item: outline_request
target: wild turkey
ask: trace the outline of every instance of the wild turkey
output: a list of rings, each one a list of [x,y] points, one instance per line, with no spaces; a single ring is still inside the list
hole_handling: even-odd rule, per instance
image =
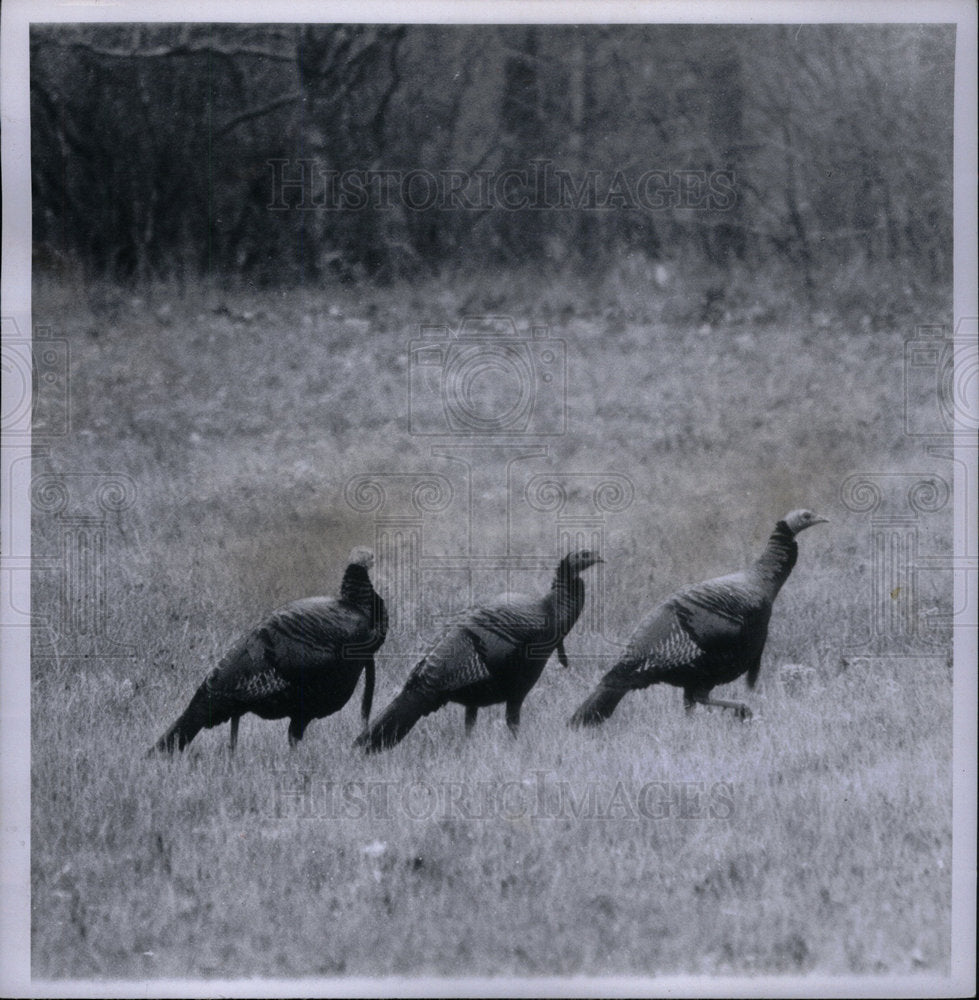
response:
[[[308,597],[282,606],[240,640],[203,681],[184,712],[152,749],[172,753],[175,744],[182,751],[201,730],[231,721],[230,743],[232,752],[236,746],[240,716],[250,712],[268,720],[289,717],[288,737],[291,747],[300,741],[310,721],[338,712],[352,696],[362,671],[366,675],[361,708],[364,727],[369,721],[375,678],[374,654],[384,642],[388,623],[384,602],[374,590],[368,573],[374,558],[370,549],[353,548],[343,577],[339,597]]]
[[[549,592],[541,598],[503,594],[487,605],[467,612],[446,632],[410,674],[402,690],[355,744],[370,754],[397,744],[422,716],[430,714],[450,701],[465,705],[465,727],[467,736],[474,726],[479,708],[503,702],[506,706],[506,722],[512,734],[517,736],[522,702],[540,676],[551,653],[556,650],[561,664],[568,666],[563,641],[581,613],[586,589],[578,574],[603,559],[587,549],[566,556],[559,565]]]
[[[571,726],[595,726],[607,719],[627,692],[662,682],[683,688],[685,706],[690,711],[696,703],[734,709],[743,720],[751,717],[750,709],[743,704],[708,697],[716,685],[729,683],[747,672],[747,685],[752,689],[757,680],[773,602],[796,562],[798,551],[795,536],[804,529],[827,520],[807,510],[795,510],[778,522],[762,556],[747,570],[686,587],[656,606],[632,633],[625,653],[571,718]]]

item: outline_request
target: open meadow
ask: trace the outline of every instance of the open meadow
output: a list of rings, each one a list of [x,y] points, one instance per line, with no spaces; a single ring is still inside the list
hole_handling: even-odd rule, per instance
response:
[[[33,475],[61,477],[77,495],[114,480],[127,500],[82,511],[100,521],[93,594],[72,592],[63,508],[35,497],[33,609],[38,621],[32,663],[32,965],[34,977],[767,974],[946,974],[950,965],[952,669],[950,634],[932,623],[951,612],[950,573],[921,573],[897,620],[882,620],[872,505],[846,493],[848,477],[865,474],[879,484],[929,482],[914,524],[916,552],[938,562],[951,550],[951,505],[939,501],[950,470],[905,432],[904,344],[918,322],[947,323],[948,316],[823,315],[730,293],[724,315],[701,315],[702,290],[639,273],[545,285],[529,273],[362,289],[345,285],[284,291],[160,286],[127,293],[46,279],[34,282],[34,323],[68,344],[68,430],[35,456]],[[500,707],[484,710],[467,741],[459,705],[427,717],[393,750],[367,759],[350,747],[359,730],[359,691],[339,714],[314,722],[295,752],[286,743],[286,722],[244,717],[236,755],[228,754],[228,726],[204,732],[174,760],[145,754],[231,642],[274,607],[307,594],[335,594],[352,545],[378,548],[372,577],[393,618],[379,661],[374,713],[386,706],[452,609],[506,588],[538,593],[549,584],[562,538],[601,537],[606,565],[586,571],[587,609],[567,640],[570,670],[552,660],[524,704],[520,738],[511,740]],[[776,603],[758,688],[718,687],[716,695],[748,702],[755,718],[747,724],[722,711],[683,712],[681,692],[664,685],[629,695],[600,730],[572,731],[566,723],[645,610],[679,586],[739,569],[759,556],[778,517],[804,505],[831,519],[801,536],[799,561]],[[476,313],[511,316],[523,344],[534,325],[546,325],[567,364],[543,403],[567,417],[563,435],[524,434],[460,456],[481,439],[409,421],[410,341]],[[466,574],[472,553],[518,556],[509,572]],[[73,599],[103,631],[88,647],[70,632]],[[527,492],[532,475],[562,475],[564,505]],[[422,570],[406,576],[403,548],[423,537]],[[382,508],[355,484],[368,475],[388,483]],[[606,479],[618,485],[596,511],[591,487]],[[55,421],[42,396],[34,427]],[[411,492],[429,474],[437,485]]]

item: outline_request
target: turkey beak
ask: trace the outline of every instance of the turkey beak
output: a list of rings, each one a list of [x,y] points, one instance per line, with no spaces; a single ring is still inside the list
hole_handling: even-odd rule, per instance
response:
[[[825,517],[819,516],[818,515],[813,519],[813,524],[820,523],[830,523],[829,519]]]

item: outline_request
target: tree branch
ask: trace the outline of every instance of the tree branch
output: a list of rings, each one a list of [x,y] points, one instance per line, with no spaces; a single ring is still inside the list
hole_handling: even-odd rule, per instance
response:
[[[182,44],[167,46],[159,46],[142,49],[118,49],[104,48],[80,41],[63,41],[52,38],[51,43],[62,47],[80,49],[95,55],[111,58],[129,59],[134,58],[155,58],[209,54],[232,58],[239,56],[246,56],[282,62],[295,63],[295,54],[286,54],[251,46],[239,46],[228,48],[212,45],[200,45]]]
[[[261,106],[237,114],[224,123],[215,133],[216,138],[222,137],[230,132],[238,126],[250,120],[260,117],[303,98],[305,95],[300,90],[279,97]]]

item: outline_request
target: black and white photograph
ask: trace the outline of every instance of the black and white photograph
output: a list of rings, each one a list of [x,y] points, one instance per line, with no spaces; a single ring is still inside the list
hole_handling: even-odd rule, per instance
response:
[[[975,994],[977,502],[979,375],[976,269],[976,5],[968,3],[433,3],[8,3],[2,9],[3,168],[0,783],[0,994],[14,996],[962,996]]]

